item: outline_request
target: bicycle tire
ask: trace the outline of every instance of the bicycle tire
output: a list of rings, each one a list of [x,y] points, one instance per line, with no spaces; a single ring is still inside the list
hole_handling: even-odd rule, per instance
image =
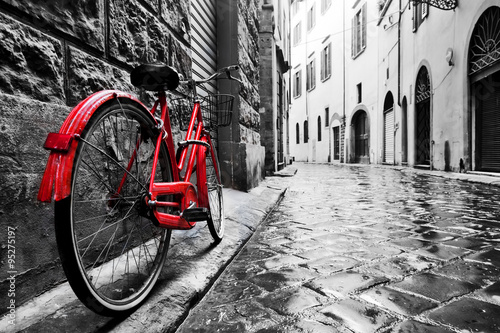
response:
[[[171,231],[156,227],[145,214],[143,194],[147,193],[157,135],[152,117],[127,100],[115,100],[98,108],[83,130],[76,152],[72,173],[71,196],[55,203],[55,223],[56,239],[63,267],[69,283],[77,296],[88,308],[101,315],[110,316],[122,315],[135,309],[146,298],[160,275],[169,247]],[[164,143],[162,143],[155,181],[173,181],[172,170],[168,153]],[[132,166],[119,194],[117,189],[131,160]]]
[[[217,153],[213,148],[214,155],[212,159],[211,149],[207,149],[206,164],[207,191],[209,207],[209,216],[207,223],[211,234],[215,242],[219,243],[222,239],[224,235],[225,227],[224,207],[223,200],[222,186],[220,178],[220,171]]]

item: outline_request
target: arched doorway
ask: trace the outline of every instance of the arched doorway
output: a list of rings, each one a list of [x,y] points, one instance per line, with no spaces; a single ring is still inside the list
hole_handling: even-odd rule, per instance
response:
[[[369,164],[370,160],[369,155],[369,124],[368,117],[366,111],[360,110],[354,115],[352,123],[353,125],[354,151],[354,163],[360,163]]]
[[[401,162],[405,165],[408,161],[408,131],[407,110],[407,102],[406,95],[403,99],[401,109],[401,138],[402,142],[401,149]]]
[[[395,148],[394,139],[394,122],[395,118],[394,105],[394,99],[392,93],[388,92],[385,99],[384,104],[384,112],[383,116],[384,122],[384,155],[383,162],[385,163],[394,164],[395,160],[394,155]]]
[[[469,75],[471,87],[474,125],[472,132],[475,136],[474,145],[474,155],[475,169],[485,171],[500,172],[500,23],[500,7],[495,6],[487,9],[480,17],[473,31],[469,48]]]
[[[416,126],[415,130],[416,156],[415,165],[430,166],[431,164],[431,105],[431,94],[429,74],[427,69],[424,65],[419,71],[417,77],[415,91],[415,98],[416,104],[415,108],[416,114]]]

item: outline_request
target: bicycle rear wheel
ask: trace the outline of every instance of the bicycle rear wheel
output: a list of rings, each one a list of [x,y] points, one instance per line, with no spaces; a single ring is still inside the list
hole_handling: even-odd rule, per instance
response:
[[[142,110],[125,100],[115,101],[100,107],[90,119],[83,132],[79,141],[72,172],[72,185],[70,197],[57,202],[55,206],[56,228],[56,238],[63,267],[69,282],[78,298],[90,309],[102,315],[115,316],[132,310],[144,300],[159,277],[169,246],[171,231],[156,227],[148,216],[149,211],[145,206],[144,197],[148,190],[157,135],[153,120]],[[166,148],[163,143],[160,149],[160,157],[155,178],[159,181],[172,181],[172,170]]]
[[[219,243],[222,239],[224,234],[225,226],[224,222],[225,222],[223,207],[223,199],[222,186],[220,178],[220,170],[216,152],[213,148],[214,156],[211,154],[209,149],[207,149],[206,164],[207,189],[209,208],[209,217],[207,222],[210,232],[216,243]]]

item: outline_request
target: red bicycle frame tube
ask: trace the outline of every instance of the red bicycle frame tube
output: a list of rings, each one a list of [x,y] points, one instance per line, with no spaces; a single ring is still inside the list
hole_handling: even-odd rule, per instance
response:
[[[50,202],[53,194],[56,202],[70,196],[73,164],[78,144],[78,139],[89,120],[96,110],[105,103],[115,98],[128,99],[144,110],[145,114],[149,114],[156,125],[157,123],[153,116],[159,106],[161,110],[161,119],[163,126],[157,140],[149,187],[149,198],[152,203],[154,213],[161,227],[175,229],[188,229],[194,226],[196,222],[189,222],[178,215],[169,214],[157,211],[157,207],[171,207],[183,210],[189,207],[198,206],[209,208],[207,195],[206,174],[206,147],[198,147],[200,144],[193,143],[185,174],[181,179],[180,173],[184,167],[188,152],[188,144],[183,148],[178,163],[175,159],[175,149],[173,140],[170,120],[165,93],[160,93],[159,98],[150,111],[138,100],[129,94],[114,90],[107,90],[98,92],[90,96],[73,109],[58,132],[51,135],[45,147],[51,150],[38,195],[38,201]],[[200,102],[195,102],[186,137],[186,141],[195,140],[209,143],[212,150],[212,157],[214,160],[213,148],[209,133],[204,130],[200,106]],[[173,173],[173,181],[155,183],[154,178],[158,162],[160,149],[162,141],[166,144]],[[119,194],[126,181],[127,176],[137,156],[136,152],[141,141],[139,140],[115,195]],[[197,180],[198,194],[189,180],[194,170],[195,162],[197,162]],[[169,196],[177,200],[173,202],[164,202],[156,200],[162,196]],[[196,132],[193,139],[191,134],[197,124]]]
[[[156,146],[153,162],[149,187],[149,195],[153,208],[153,212],[162,227],[174,229],[188,229],[194,226],[197,222],[189,222],[182,218],[181,216],[159,212],[156,207],[178,207],[182,211],[187,208],[200,206],[209,208],[208,201],[206,183],[206,174],[205,165],[206,147],[198,147],[199,144],[192,144],[192,148],[190,154],[184,177],[181,177],[180,173],[184,168],[188,152],[188,145],[184,146],[182,149],[179,161],[175,161],[175,151],[173,139],[169,133],[172,133],[169,113],[165,94],[161,93],[159,97],[159,104],[161,111],[161,121],[163,121],[166,138],[162,134],[158,136]],[[210,137],[203,127],[203,121],[199,102],[195,102],[192,113],[186,136],[186,142],[191,140],[207,142],[211,143]],[[155,176],[159,155],[159,150],[162,140],[166,143],[168,152],[171,157],[171,164],[174,175],[174,182],[160,183],[155,182]],[[189,180],[194,170],[195,161],[197,163],[197,180],[198,194]],[[163,196],[176,196],[181,196],[180,202],[172,202],[158,201],[158,197]],[[192,133],[196,124],[198,125],[193,139]],[[151,111],[154,115],[155,108]]]

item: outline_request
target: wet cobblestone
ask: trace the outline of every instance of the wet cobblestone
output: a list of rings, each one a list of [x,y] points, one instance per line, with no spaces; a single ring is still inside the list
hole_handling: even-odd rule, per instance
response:
[[[289,189],[280,206],[258,230],[202,301],[191,312],[177,332],[455,332],[500,332],[500,218],[500,187],[440,177],[409,170],[364,166],[298,164],[298,173],[292,178],[273,177],[271,183],[288,184]]]

